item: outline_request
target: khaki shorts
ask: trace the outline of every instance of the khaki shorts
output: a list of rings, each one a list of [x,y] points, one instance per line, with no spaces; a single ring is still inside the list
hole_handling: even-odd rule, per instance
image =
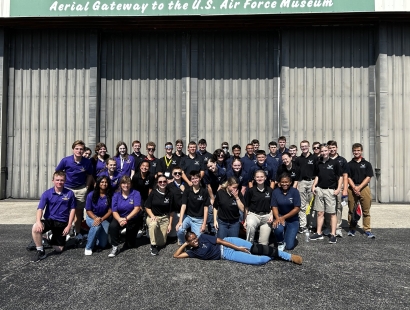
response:
[[[323,212],[331,214],[335,214],[336,212],[337,197],[334,193],[334,189],[323,189],[319,187],[316,187],[315,208],[316,212]]]
[[[85,185],[84,187],[76,188],[75,189],[69,188],[73,192],[76,199],[76,209],[83,209],[85,208],[85,204],[87,193],[87,188]]]

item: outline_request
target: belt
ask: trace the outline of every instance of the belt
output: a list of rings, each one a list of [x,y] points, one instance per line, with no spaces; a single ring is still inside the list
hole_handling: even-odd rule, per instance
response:
[[[302,179],[302,180],[307,181],[312,181],[315,179],[311,178],[305,177],[303,178]]]
[[[260,216],[266,215],[270,213],[270,211],[268,212],[256,212],[250,211],[250,212]]]

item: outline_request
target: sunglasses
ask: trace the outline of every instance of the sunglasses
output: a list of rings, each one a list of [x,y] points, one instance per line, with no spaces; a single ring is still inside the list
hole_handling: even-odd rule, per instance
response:
[[[171,146],[167,146],[164,148],[169,149],[173,149],[173,147]]]
[[[166,184],[168,182],[166,181],[158,181],[158,184]]]
[[[174,172],[173,175],[182,175],[182,172]]]
[[[155,151],[155,148],[148,148],[148,151]]]
[[[319,149],[321,148],[319,147],[313,147],[314,150]]]

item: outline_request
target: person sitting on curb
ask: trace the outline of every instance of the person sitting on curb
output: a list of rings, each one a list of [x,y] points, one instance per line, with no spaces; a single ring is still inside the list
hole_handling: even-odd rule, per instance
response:
[[[32,229],[32,236],[36,247],[36,251],[31,260],[31,262],[36,262],[47,257],[42,244],[42,233],[51,230],[52,234],[51,243],[54,249],[54,253],[58,254],[62,252],[66,243],[66,237],[69,233],[75,214],[76,206],[76,202],[74,194],[71,190],[64,188],[66,177],[65,171],[56,171],[53,175],[53,179],[54,187],[47,190],[42,194],[38,207],[36,215],[36,221]],[[43,213],[44,211],[44,218],[42,221]]]

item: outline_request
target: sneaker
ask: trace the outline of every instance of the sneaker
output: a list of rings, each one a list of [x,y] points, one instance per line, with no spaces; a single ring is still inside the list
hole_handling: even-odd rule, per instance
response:
[[[107,256],[111,258],[112,258],[119,254],[120,251],[119,250],[117,246],[113,246],[111,251],[109,255]]]
[[[331,244],[335,244],[337,241],[337,239],[335,235],[331,235],[329,239],[329,243]]]
[[[278,245],[278,250],[283,251],[285,250],[286,243],[284,242],[279,242]]]
[[[324,229],[322,233],[322,235],[327,236],[331,235],[330,229]]]
[[[123,235],[127,234],[126,233],[126,228],[125,228],[123,229],[122,229],[120,234]]]
[[[90,249],[85,249],[84,253],[86,257],[87,256],[91,256],[92,254],[92,250]]]
[[[323,240],[324,238],[322,234],[318,235],[320,234],[316,233],[312,235],[312,237],[311,235],[309,239],[312,240]]]
[[[157,246],[153,245],[151,245],[151,255],[155,256],[159,254],[159,252]]]
[[[355,235],[355,230],[349,230],[348,235],[349,236],[354,237]]]
[[[339,237],[343,238],[343,234],[341,229],[337,229],[336,232],[336,236]]]
[[[299,227],[298,233],[300,234],[304,234],[306,232],[307,228],[308,227]]]
[[[367,238],[371,239],[375,239],[375,236],[372,232],[368,231],[366,233],[365,231],[365,236],[366,234]]]
[[[135,238],[141,238],[144,234],[145,233],[141,230],[139,230],[137,234],[137,237]]]
[[[299,255],[291,254],[291,261],[296,264],[301,265],[302,263],[302,257]]]
[[[45,258],[46,258],[46,254],[44,250],[43,251],[39,250],[36,250],[36,251],[32,257],[31,260],[31,262],[37,262]]]
[[[71,237],[70,234],[67,234],[66,237],[66,241],[70,240]]]

